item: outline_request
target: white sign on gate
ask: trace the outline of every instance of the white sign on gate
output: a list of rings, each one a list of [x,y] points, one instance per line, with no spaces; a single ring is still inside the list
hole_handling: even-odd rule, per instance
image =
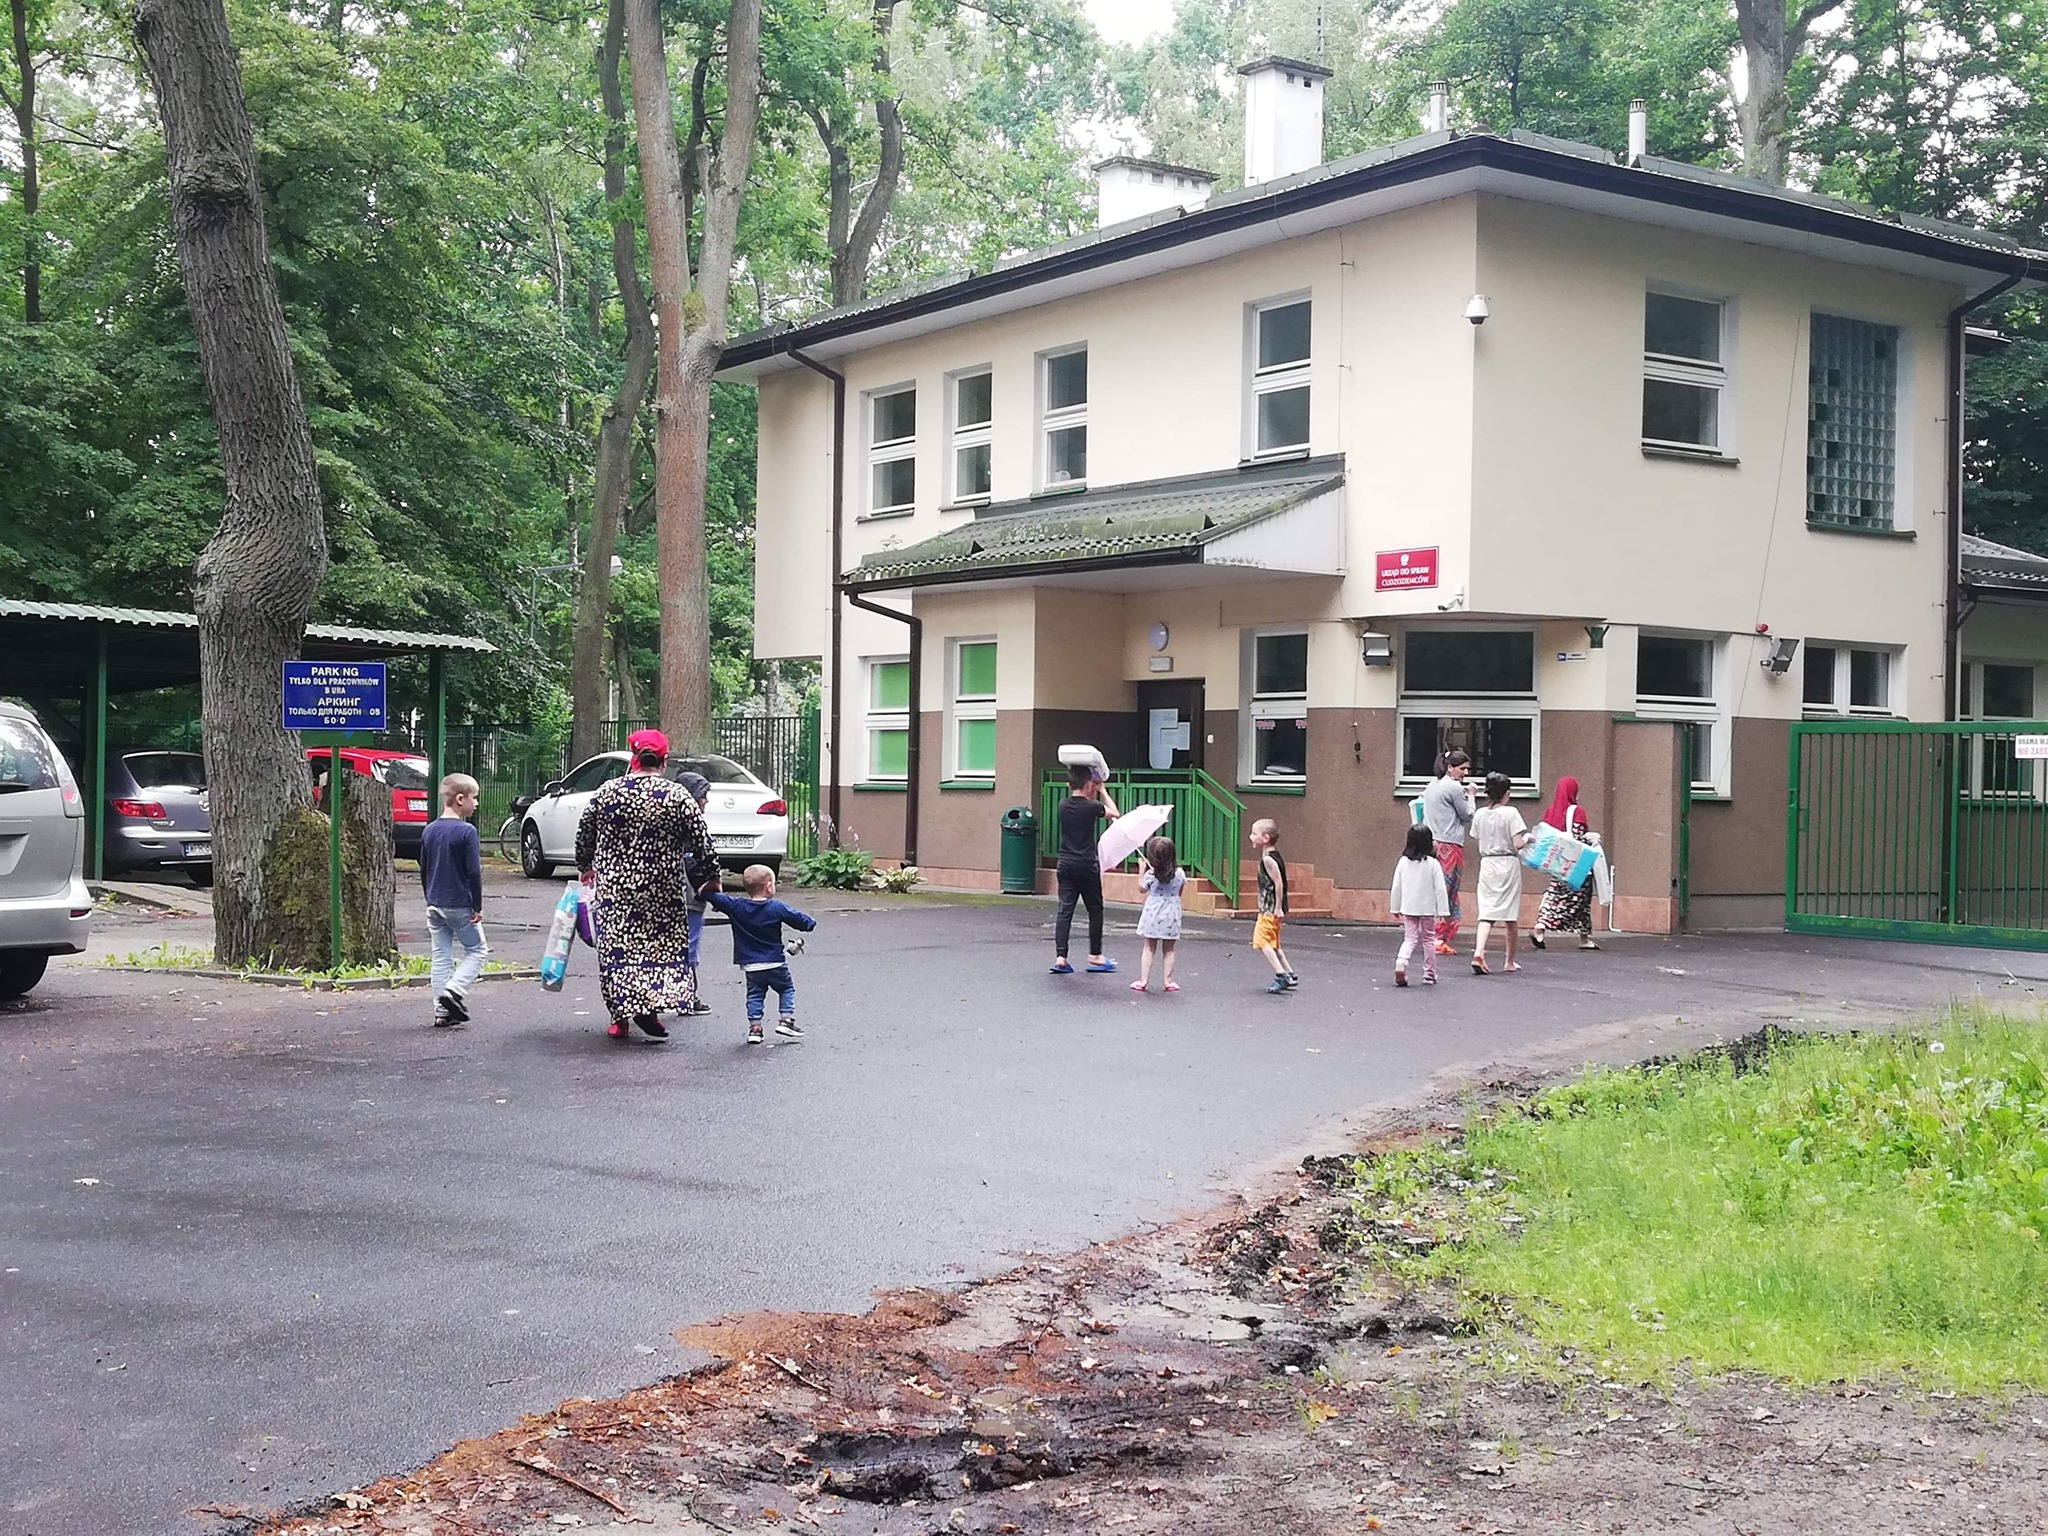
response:
[[[2015,757],[2022,760],[2048,760],[2048,734],[2023,734],[2015,737]]]

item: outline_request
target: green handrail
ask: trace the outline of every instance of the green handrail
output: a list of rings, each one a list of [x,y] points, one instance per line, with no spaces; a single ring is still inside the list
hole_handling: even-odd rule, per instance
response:
[[[1239,798],[1200,768],[1164,770],[1120,770],[1112,772],[1106,784],[1120,809],[1137,804],[1164,804],[1172,810],[1163,832],[1174,840],[1179,864],[1207,880],[1237,905],[1240,887],[1240,839],[1244,806]],[[1042,777],[1039,806],[1040,852],[1047,860],[1057,856],[1057,808],[1067,792],[1065,773],[1051,770]],[[1126,866],[1135,866],[1136,854]]]

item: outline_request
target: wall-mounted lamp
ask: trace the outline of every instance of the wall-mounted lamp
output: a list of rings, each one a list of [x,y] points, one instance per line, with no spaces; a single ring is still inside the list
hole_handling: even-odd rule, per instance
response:
[[[1361,633],[1362,663],[1369,667],[1386,667],[1393,665],[1392,639],[1390,635],[1382,632],[1368,630]]]
[[[1759,664],[1773,676],[1784,676],[1789,672],[1800,643],[1799,638],[1781,637],[1772,641],[1769,651]]]
[[[1590,649],[1604,649],[1604,640],[1610,626],[1604,624],[1584,626]]]

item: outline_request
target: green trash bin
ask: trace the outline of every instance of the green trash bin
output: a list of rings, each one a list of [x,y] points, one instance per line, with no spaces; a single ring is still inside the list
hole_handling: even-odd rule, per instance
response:
[[[1038,861],[1036,816],[1031,808],[1020,806],[1008,809],[1001,818],[1000,889],[1003,894],[1035,894]]]

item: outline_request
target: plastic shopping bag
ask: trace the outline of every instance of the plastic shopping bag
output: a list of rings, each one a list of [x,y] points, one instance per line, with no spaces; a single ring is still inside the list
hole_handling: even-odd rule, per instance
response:
[[[555,909],[545,944],[540,967],[542,985],[548,991],[562,990],[566,976],[568,956],[575,937],[578,911],[581,905],[580,882],[570,881]]]
[[[576,936],[585,945],[594,948],[597,943],[594,894],[592,888],[579,882],[577,888],[579,898],[576,925]]]
[[[1598,854],[1595,849],[1546,823],[1539,823],[1535,829],[1533,840],[1520,852],[1523,863],[1532,869],[1561,881],[1575,890],[1581,888],[1592,874]]]

